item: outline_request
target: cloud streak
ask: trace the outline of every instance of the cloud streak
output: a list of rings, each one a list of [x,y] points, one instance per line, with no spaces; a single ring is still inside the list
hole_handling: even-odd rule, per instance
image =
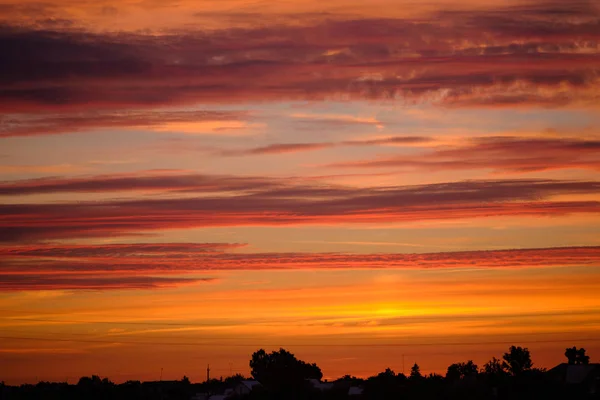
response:
[[[210,244],[182,243],[158,245],[136,243],[125,245],[24,245],[0,248],[2,259],[0,266],[0,291],[13,290],[54,289],[96,289],[157,288],[212,281],[214,278],[195,278],[188,275],[210,271],[239,270],[290,270],[305,269],[316,270],[339,269],[427,269],[520,268],[583,266],[600,266],[600,247],[581,247],[530,249],[520,249],[412,254],[385,253],[371,254],[325,253],[243,253],[231,252],[239,244]],[[147,249],[160,247],[160,252],[152,253]],[[217,250],[197,252],[198,248]],[[129,251],[123,252],[124,246]]]
[[[336,163],[327,166],[335,168],[396,168],[420,171],[467,170],[489,169],[496,172],[520,173],[561,169],[587,169],[596,170],[600,169],[600,141],[572,138],[531,138],[504,136],[482,137],[469,140],[465,140],[464,144],[448,148],[442,148],[412,156],[402,156]]]
[[[0,116],[0,137],[11,137],[56,134],[86,131],[101,128],[152,129],[161,128],[166,130],[170,126],[180,124],[204,122],[241,121],[249,118],[248,113],[243,112],[155,110],[151,111],[137,110],[119,112],[113,111],[60,114],[46,113],[35,113],[35,115],[23,114],[17,114]]]
[[[279,154],[294,153],[299,152],[319,150],[334,147],[335,143],[280,143],[278,144],[274,144],[243,150],[239,150],[225,151],[221,152],[222,155],[229,156],[252,155]]]
[[[174,278],[142,276],[120,276],[116,277],[94,276],[63,276],[54,274],[50,275],[41,275],[37,276],[29,274],[21,275],[12,275],[0,274],[0,292],[12,291],[63,290],[121,290],[130,289],[157,289],[173,287],[189,284],[195,284],[203,282],[210,282],[214,280],[213,278],[201,278],[197,279],[189,278]]]
[[[267,180],[262,187],[258,178],[251,188],[241,187],[244,192],[207,195],[200,197],[160,198],[44,204],[0,204],[0,241],[52,240],[62,238],[99,237],[142,234],[158,230],[224,226],[315,225],[407,222],[433,220],[483,218],[494,216],[550,216],[600,212],[600,202],[591,200],[579,201],[560,201],[551,199],[559,195],[597,194],[600,190],[600,183],[593,181],[568,181],[536,179],[452,182],[439,184],[369,188],[310,184],[285,184],[280,180],[278,186]],[[101,188],[103,184],[114,185],[114,181],[94,182]],[[60,191],[70,186],[54,185]],[[198,187],[191,187],[194,191],[203,192]],[[85,183],[78,186],[85,188]]]
[[[23,247],[0,247],[0,253],[7,257],[35,257],[58,258],[79,258],[98,257],[102,258],[107,257],[117,259],[125,257],[150,258],[175,255],[188,258],[195,255],[221,254],[228,250],[236,249],[245,246],[245,244],[231,243],[175,243],[137,244],[78,245],[54,245]]]
[[[305,143],[279,143],[247,149],[237,150],[227,150],[220,153],[221,155],[228,156],[261,155],[281,154],[301,152],[312,151],[344,146],[373,146],[396,145],[417,145],[432,142],[434,138],[422,136],[391,136],[372,139],[356,140],[352,140],[337,142]]]
[[[261,177],[249,177],[225,175],[195,174],[174,174],[155,172],[150,172],[139,174],[104,175],[97,176],[68,178],[45,178],[28,180],[0,182],[0,195],[14,196],[49,193],[76,193],[144,191],[165,192],[178,191],[211,193],[233,191],[238,193],[248,191],[264,190],[281,184],[278,180]]]
[[[217,103],[228,101],[271,101],[285,99],[369,98],[394,99],[411,103],[424,101],[453,106],[486,106],[525,105],[562,106],[572,104],[597,105],[600,58],[599,41],[600,11],[588,5],[586,13],[572,12],[554,3],[540,2],[527,7],[504,6],[493,11],[435,12],[425,19],[360,17],[351,19],[338,18],[287,25],[283,23],[204,31],[192,30],[164,33],[160,36],[135,33],[94,33],[78,30],[4,26],[0,30],[0,44],[4,50],[0,56],[2,92],[0,96],[0,108],[5,112],[28,112],[43,110],[95,110],[99,108],[127,108],[154,107],[166,104]]]

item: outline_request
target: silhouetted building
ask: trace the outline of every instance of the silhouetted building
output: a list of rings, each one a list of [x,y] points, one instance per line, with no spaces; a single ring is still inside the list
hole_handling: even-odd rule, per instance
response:
[[[363,388],[358,386],[351,386],[348,390],[348,396],[361,396],[363,393]]]
[[[321,382],[317,379],[307,379],[308,383],[309,381],[313,387],[318,390],[323,391],[331,390],[333,387],[333,383],[329,382]]]
[[[566,385],[576,385],[584,388],[587,393],[594,394],[600,392],[600,364],[574,365],[572,364],[562,363],[553,368],[548,371],[548,375],[560,382]]]
[[[235,395],[241,396],[249,394],[254,388],[261,385],[259,381],[253,380],[243,380],[237,384],[231,389],[233,389],[233,393],[231,394],[237,394]]]

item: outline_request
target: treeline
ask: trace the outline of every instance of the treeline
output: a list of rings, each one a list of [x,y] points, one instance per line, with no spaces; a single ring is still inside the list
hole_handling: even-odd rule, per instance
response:
[[[308,383],[306,379],[319,379],[323,376],[317,365],[298,360],[290,353],[282,349],[268,354],[261,350],[254,354],[250,363],[252,376],[264,383],[262,388],[252,391],[249,396],[251,400],[302,399],[343,400],[385,400],[416,399],[422,400],[437,399],[458,400],[483,399],[600,399],[600,384],[595,394],[590,384],[594,384],[594,374],[590,376],[591,382],[584,379],[579,385],[569,385],[564,379],[567,372],[561,369],[550,371],[534,367],[529,350],[523,347],[511,346],[501,359],[493,358],[480,367],[470,360],[453,363],[447,369],[445,374],[422,374],[417,363],[412,366],[409,376],[388,369],[374,376],[364,379],[347,375],[333,382],[331,389],[325,391],[317,390]],[[589,364],[589,357],[585,355],[585,349],[566,348],[567,365],[583,366]],[[360,388],[360,395],[350,396],[350,388]],[[596,371],[600,379],[600,370]]]
[[[82,377],[77,384],[41,382],[35,385],[8,386],[0,383],[0,396],[1,400],[24,399],[72,400],[79,399],[102,400],[106,399],[149,400],[189,400],[198,393],[202,399],[221,398],[226,394],[230,400],[358,400],[445,399],[449,400],[492,399],[600,399],[600,371],[597,365],[589,365],[589,357],[585,353],[585,349],[569,348],[565,350],[566,364],[549,371],[534,367],[529,350],[512,345],[500,359],[494,358],[480,367],[471,360],[459,361],[448,366],[445,374],[422,374],[419,367],[415,362],[408,376],[389,369],[366,379],[359,378],[348,375],[327,384],[315,386],[315,382],[320,382],[323,376],[319,366],[298,359],[291,353],[283,349],[269,353],[261,349],[253,354],[250,364],[252,378],[261,383],[248,393],[235,390],[246,378],[240,375],[194,384],[186,377],[177,381],[148,382],[130,381],[116,385],[107,378],[102,379],[98,376]],[[581,379],[576,385],[565,381],[567,367],[576,369]]]

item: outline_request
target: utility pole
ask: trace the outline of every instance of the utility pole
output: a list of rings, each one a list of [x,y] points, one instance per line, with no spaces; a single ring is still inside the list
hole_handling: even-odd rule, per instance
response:
[[[405,354],[402,354],[402,373],[405,374],[405,361],[404,363],[405,358]]]
[[[206,381],[209,382],[210,380],[210,368],[208,363],[207,368],[207,377]]]
[[[162,380],[163,373],[163,369],[161,366],[160,380],[161,382]]]

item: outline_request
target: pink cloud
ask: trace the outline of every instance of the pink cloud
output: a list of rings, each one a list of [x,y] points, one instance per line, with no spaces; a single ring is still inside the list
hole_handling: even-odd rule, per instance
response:
[[[275,179],[266,178],[220,175],[207,175],[184,173],[173,173],[157,171],[148,171],[140,174],[103,175],[69,178],[45,178],[17,181],[8,181],[0,182],[0,195],[20,195],[46,193],[75,192],[145,191],[167,192],[172,191],[221,192],[230,191],[241,192],[249,190],[254,191],[258,189],[262,190],[281,184]]]
[[[239,183],[234,179],[230,182],[220,182],[207,189],[211,196],[177,198],[153,198],[134,200],[94,201],[72,203],[34,204],[0,204],[0,241],[54,240],[60,238],[96,237],[145,234],[156,230],[193,228],[216,226],[250,226],[314,224],[320,225],[379,222],[384,223],[448,219],[481,218],[493,216],[548,216],[581,213],[599,213],[600,201],[554,201],[553,196],[599,193],[600,183],[591,181],[569,181],[533,179],[453,182],[440,184],[368,188],[307,183],[262,180],[258,177],[252,187],[245,185],[235,188]],[[54,190],[63,192],[76,190],[95,191],[97,186],[119,190],[127,190],[111,179],[99,180],[92,178],[93,186],[88,188],[85,182],[77,182],[75,186],[57,184]],[[233,193],[220,193],[215,190],[226,190],[232,181]],[[192,179],[190,190],[201,193],[204,189],[196,187]],[[35,193],[35,189],[27,187],[24,193]],[[188,182],[184,181],[178,188],[183,190]],[[164,186],[163,176],[156,179]],[[45,187],[44,192],[49,193],[54,189]],[[20,190],[16,189],[10,193],[18,194]]]
[[[423,171],[490,169],[499,172],[521,173],[526,172],[560,169],[571,169],[575,168],[596,170],[600,169],[600,140],[590,140],[571,138],[556,138],[499,136],[497,137],[483,137],[467,140],[454,146],[434,150],[411,156],[403,156],[337,163],[328,165],[334,168],[396,168]]]
[[[439,11],[421,19],[346,17],[342,15],[318,21],[308,18],[304,23],[267,23],[262,26],[251,23],[246,27],[206,31],[190,30],[164,33],[160,36],[135,33],[94,33],[60,27],[16,26],[5,25],[0,31],[4,51],[0,56],[2,68],[0,107],[4,112],[37,112],[44,110],[136,109],[163,105],[304,99],[355,98],[394,99],[411,103],[424,101],[453,106],[484,106],[525,105],[563,106],[570,104],[583,104],[593,107],[598,103],[599,29],[599,9],[582,3],[572,10],[554,3],[537,2],[526,6],[503,6],[493,10]],[[255,22],[255,15],[248,15],[248,21]]]
[[[0,264],[0,290],[59,289],[79,289],[150,288],[210,281],[214,278],[173,278],[172,275],[187,275],[201,272],[225,270],[283,270],[306,269],[373,269],[520,268],[570,266],[600,266],[600,247],[580,247],[533,249],[520,249],[412,254],[386,253],[370,254],[329,253],[230,253],[238,244],[210,244],[180,243],[159,245],[137,243],[125,245],[22,245],[0,248],[0,254],[3,260]],[[159,247],[161,251],[154,253],[147,250]],[[218,249],[215,251],[197,251],[203,249]]]
[[[253,155],[276,154],[281,154],[317,150],[334,147],[334,143],[288,143],[284,144],[275,144],[242,150],[224,151],[220,153],[223,155],[229,156],[242,155]]]
[[[20,275],[0,274],[0,292],[7,291],[54,290],[109,290],[142,289],[155,289],[173,287],[188,284],[196,284],[202,282],[210,282],[215,279],[210,278],[174,278],[142,276],[120,276],[116,277],[96,276],[75,276],[71,275],[63,276],[59,274],[45,275],[32,275],[30,274]]]
[[[357,140],[352,140],[337,142],[305,143],[279,143],[253,148],[237,150],[226,150],[219,153],[222,155],[231,156],[281,154],[290,153],[311,151],[343,146],[368,146],[391,145],[416,145],[431,142],[433,138],[422,136],[390,136],[381,138]]]
[[[249,118],[248,113],[242,112],[155,110],[151,111],[139,110],[128,110],[124,111],[101,111],[71,114],[59,113],[49,113],[21,114],[0,116],[0,137],[7,137],[56,134],[85,131],[97,128],[155,128],[168,127],[173,125],[190,123],[222,121],[241,121]]]

